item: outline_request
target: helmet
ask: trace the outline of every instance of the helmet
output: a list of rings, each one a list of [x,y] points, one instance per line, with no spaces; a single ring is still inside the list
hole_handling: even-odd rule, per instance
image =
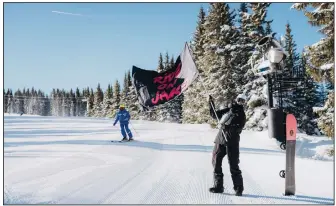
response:
[[[125,104],[120,104],[119,108],[125,108]]]
[[[243,94],[239,94],[236,99],[239,100],[237,99],[242,99],[246,101],[247,99],[247,97]]]
[[[237,102],[241,101],[239,100],[244,100],[245,103],[247,99],[247,97],[243,94],[239,94],[236,99]]]

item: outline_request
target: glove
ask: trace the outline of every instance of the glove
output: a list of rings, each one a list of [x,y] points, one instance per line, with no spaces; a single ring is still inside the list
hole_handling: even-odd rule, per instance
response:
[[[213,99],[211,95],[210,94],[207,98],[208,103],[209,101],[213,101]]]

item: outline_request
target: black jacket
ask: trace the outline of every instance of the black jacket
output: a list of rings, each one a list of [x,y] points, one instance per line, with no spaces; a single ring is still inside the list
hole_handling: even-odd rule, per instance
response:
[[[226,138],[228,141],[228,143],[233,142],[239,141],[240,139],[240,135],[245,125],[246,121],[246,117],[243,106],[240,105],[235,102],[233,102],[230,106],[221,110],[216,110],[216,114],[217,114],[219,120],[221,119],[223,115],[231,110],[231,111],[234,115],[233,119],[229,125],[223,125],[222,129],[220,129],[216,137],[215,142],[216,143],[221,144],[225,144],[225,139],[223,136],[223,131]],[[217,120],[215,113],[211,105],[212,102],[214,108],[216,107],[215,106],[212,100],[210,100],[209,105],[210,113],[211,117]]]

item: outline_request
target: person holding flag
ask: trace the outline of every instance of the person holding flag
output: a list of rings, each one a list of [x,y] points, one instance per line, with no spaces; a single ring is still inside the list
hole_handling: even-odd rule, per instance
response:
[[[214,142],[215,144],[213,151],[212,163],[214,170],[213,176],[214,182],[214,186],[208,189],[212,193],[224,193],[223,177],[222,164],[223,159],[227,154],[232,179],[235,193],[236,196],[242,196],[243,190],[244,190],[242,173],[239,167],[239,158],[240,148],[239,150],[240,135],[245,125],[246,121],[246,116],[244,110],[244,106],[246,103],[246,96],[243,94],[239,94],[236,99],[229,107],[219,110],[215,110],[215,106],[211,94],[208,99],[210,112],[211,117],[215,119],[219,118],[220,120],[218,124],[219,131]]]

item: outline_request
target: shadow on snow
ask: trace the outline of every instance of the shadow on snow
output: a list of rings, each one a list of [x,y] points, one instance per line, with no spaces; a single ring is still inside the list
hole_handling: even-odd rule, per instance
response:
[[[165,144],[154,142],[144,141],[140,141],[136,140],[133,142],[122,142],[124,143],[116,142],[111,142],[108,140],[61,140],[59,141],[38,141],[16,142],[4,142],[4,147],[11,147],[31,145],[48,145],[59,144],[82,145],[109,145],[129,147],[137,147],[151,149],[166,151],[177,151],[198,152],[209,152],[213,150],[213,146],[200,145],[183,145]],[[241,147],[240,150],[242,153],[265,154],[265,153],[280,154],[284,153],[281,151],[263,149],[251,148]]]

